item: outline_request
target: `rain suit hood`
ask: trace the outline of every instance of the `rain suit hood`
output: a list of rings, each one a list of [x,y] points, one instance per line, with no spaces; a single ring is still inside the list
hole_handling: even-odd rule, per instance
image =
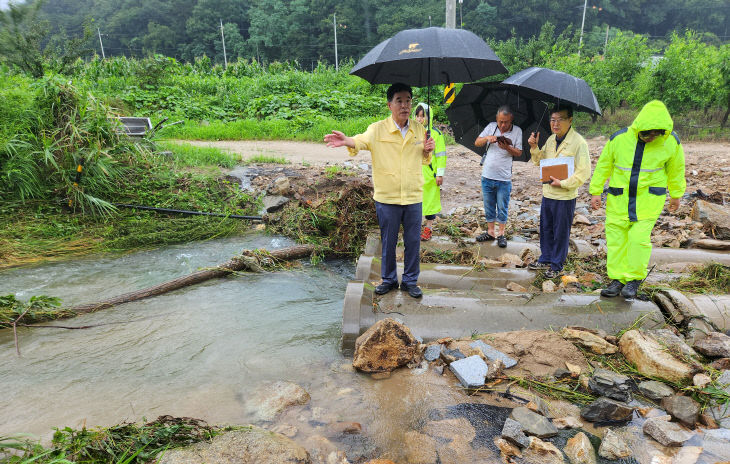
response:
[[[661,129],[665,130],[665,134],[661,137],[656,138],[664,140],[672,134],[673,126],[673,121],[669,112],[663,102],[654,99],[645,105],[634,120],[630,128],[638,138],[638,132],[648,130],[657,129]]]
[[[425,114],[428,115],[429,120],[427,124],[423,124],[428,128],[434,127],[433,126],[433,115],[431,110],[428,104],[421,102],[422,103],[418,103],[414,112],[414,116],[417,113],[419,108],[423,108]]]

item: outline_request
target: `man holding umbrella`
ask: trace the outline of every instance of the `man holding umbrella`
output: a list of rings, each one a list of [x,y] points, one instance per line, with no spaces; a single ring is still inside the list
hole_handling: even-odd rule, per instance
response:
[[[539,134],[532,133],[528,141],[531,148],[532,161],[539,166],[540,160],[561,157],[573,157],[574,172],[570,177],[560,180],[551,176],[551,182],[543,185],[543,196],[540,214],[540,239],[541,255],[536,263],[531,263],[529,267],[534,270],[545,270],[545,277],[550,279],[560,275],[569,250],[569,240],[574,214],[578,188],[587,181],[591,174],[591,163],[587,144],[584,138],[572,128],[573,112],[571,106],[558,106],[551,112],[550,123],[552,133],[541,150],[539,146]]]
[[[605,146],[599,159],[589,189],[592,196],[591,205],[593,209],[599,209],[605,182],[609,179],[605,226],[607,245],[607,273],[612,282],[600,292],[602,296],[615,297],[620,293],[625,298],[636,298],[639,286],[647,275],[647,267],[651,253],[651,232],[664,207],[667,191],[670,197],[668,211],[676,212],[686,187],[684,153],[678,136],[673,131],[673,121],[665,105],[656,99],[644,105],[630,127],[622,129],[612,135]]]
[[[372,173],[376,211],[381,234],[382,254],[381,273],[382,283],[376,287],[375,293],[382,295],[398,287],[396,268],[396,247],[400,226],[403,225],[404,256],[404,269],[400,288],[415,298],[422,297],[422,290],[416,285],[420,272],[420,234],[422,214],[422,194],[423,190],[422,165],[429,165],[435,145],[434,140],[428,136],[426,128],[418,122],[409,119],[412,103],[412,91],[410,86],[398,82],[387,89],[387,104],[392,116],[384,120],[372,123],[364,133],[349,137],[338,131],[325,135],[324,139],[328,147],[347,146],[350,156],[354,156],[361,150],[369,150],[372,155]]]

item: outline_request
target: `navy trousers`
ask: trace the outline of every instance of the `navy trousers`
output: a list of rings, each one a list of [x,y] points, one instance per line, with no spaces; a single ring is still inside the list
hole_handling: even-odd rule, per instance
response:
[[[397,283],[396,251],[399,229],[403,224],[404,260],[404,270],[401,282],[407,286],[416,284],[420,273],[420,233],[422,217],[422,203],[418,203],[406,205],[398,205],[381,203],[376,201],[375,205],[381,236],[382,253],[381,272],[383,283]]]
[[[549,264],[553,271],[561,271],[568,254],[570,233],[572,225],[576,202],[576,199],[568,200],[557,200],[543,197],[541,206],[540,219],[540,239],[541,255],[538,262]]]

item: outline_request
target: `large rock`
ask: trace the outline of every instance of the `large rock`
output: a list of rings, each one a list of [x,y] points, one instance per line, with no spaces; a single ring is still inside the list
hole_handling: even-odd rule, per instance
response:
[[[688,396],[673,395],[665,398],[661,401],[662,407],[673,417],[687,427],[694,428],[695,423],[697,422],[701,405]]]
[[[630,377],[600,368],[597,368],[594,372],[588,383],[589,389],[601,396],[605,396],[619,401],[628,402],[632,401],[631,388],[629,383]]]
[[[521,425],[524,432],[528,435],[536,436],[539,438],[546,438],[556,436],[558,432],[557,428],[547,418],[524,407],[519,407],[512,410],[510,417]]]
[[[611,429],[608,429],[600,444],[599,451],[599,455],[605,459],[614,460],[625,458],[632,455],[632,450],[620,435],[619,435]]]
[[[565,462],[562,452],[551,443],[543,441],[536,437],[530,437],[530,443],[528,447],[523,450],[523,457],[526,462],[532,464],[564,464]]]
[[[214,437],[211,442],[199,442],[184,448],[167,450],[159,460],[159,464],[198,464],[202,463],[231,464],[247,463],[268,464],[280,464],[284,462],[294,464],[310,464],[311,460],[307,451],[290,439],[280,434],[272,432],[250,425],[242,430],[231,431]]]
[[[619,342],[619,348],[628,361],[634,364],[639,372],[648,377],[656,377],[677,383],[692,378],[694,371],[690,365],[677,359],[671,354],[655,339],[637,330],[628,330],[621,338]]]
[[[478,387],[484,385],[488,370],[488,366],[481,357],[477,355],[474,355],[467,358],[458,360],[453,362],[449,365],[449,368],[463,385],[464,387],[471,388]]]
[[[379,372],[390,371],[406,364],[413,359],[417,351],[418,343],[409,328],[391,318],[387,318],[377,322],[356,339],[353,361],[353,367],[365,372]]]
[[[263,205],[267,213],[274,212],[280,209],[289,202],[289,198],[279,195],[266,195],[262,200]]]
[[[253,421],[271,421],[280,413],[285,409],[291,406],[303,405],[310,401],[310,395],[300,386],[291,382],[282,381],[278,381],[271,384],[267,384],[259,388],[247,396],[245,404],[245,409],[247,413],[253,417]]]
[[[670,396],[674,394],[673,388],[661,382],[657,381],[645,381],[638,384],[638,388],[641,393],[647,398],[655,401],[659,401],[666,397]]]
[[[521,424],[515,420],[508,417],[505,421],[501,435],[501,437],[515,444],[520,448],[524,448],[529,446],[529,438],[525,435]]]
[[[633,408],[622,402],[602,397],[581,409],[581,417],[592,422],[606,423],[625,422],[631,419],[633,412]]]
[[[597,460],[595,451],[589,439],[583,432],[580,432],[568,440],[564,448],[564,452],[571,464],[596,464]]]
[[[691,431],[684,429],[680,424],[668,421],[668,416],[660,417],[647,419],[644,423],[642,430],[661,444],[665,446],[670,446],[675,447],[680,446],[694,435]]]
[[[727,207],[697,199],[695,205],[692,210],[692,219],[703,223],[704,229],[708,235],[716,239],[722,240],[726,240],[730,239],[730,214]]]
[[[615,353],[619,350],[616,346],[609,343],[604,339],[597,335],[586,331],[569,328],[565,327],[560,331],[560,335],[567,340],[571,342],[579,345],[587,349],[596,354],[610,354]]]
[[[724,334],[719,332],[710,332],[707,337],[697,340],[694,345],[694,348],[701,353],[709,357],[718,358],[725,358],[730,357],[730,336]]]

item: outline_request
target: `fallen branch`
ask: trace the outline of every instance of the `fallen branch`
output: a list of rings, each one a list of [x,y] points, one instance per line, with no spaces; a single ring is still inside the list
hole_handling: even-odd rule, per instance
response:
[[[259,259],[251,253],[244,253],[216,267],[203,270],[150,287],[136,291],[127,293],[99,302],[75,306],[68,309],[77,313],[88,313],[118,305],[159,295],[188,286],[197,284],[215,278],[219,278],[238,271],[262,272],[263,268]],[[300,259],[311,255],[315,250],[314,245],[300,245],[267,252],[263,259],[269,258],[275,261]]]

